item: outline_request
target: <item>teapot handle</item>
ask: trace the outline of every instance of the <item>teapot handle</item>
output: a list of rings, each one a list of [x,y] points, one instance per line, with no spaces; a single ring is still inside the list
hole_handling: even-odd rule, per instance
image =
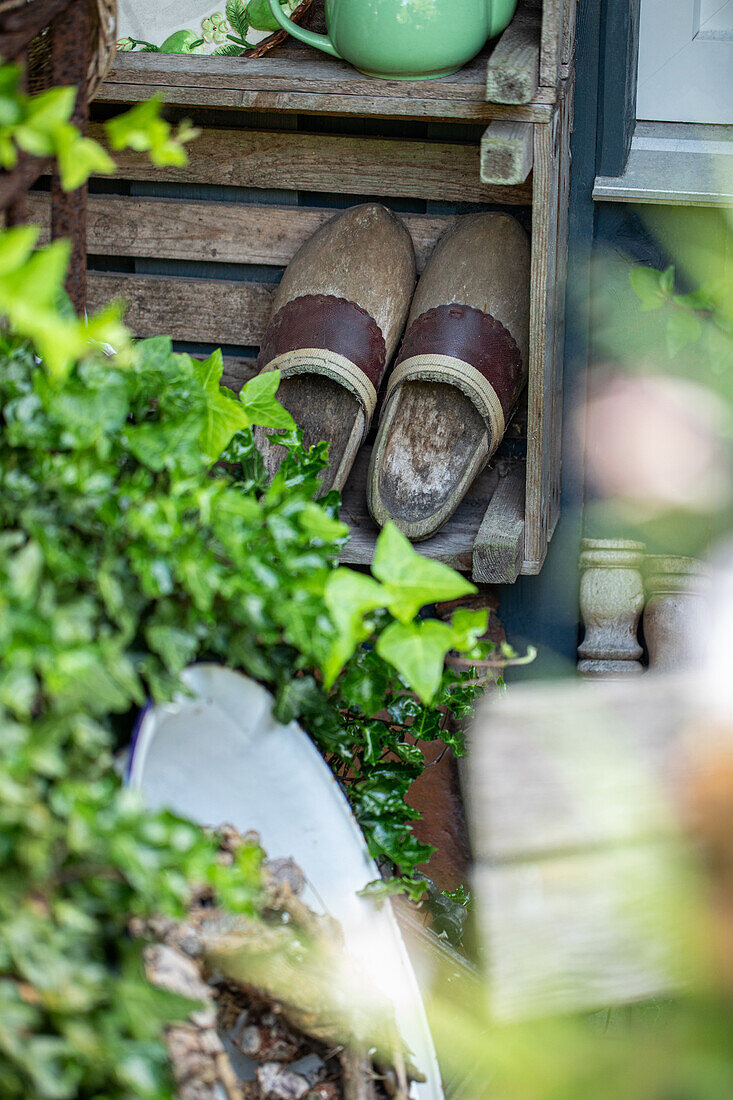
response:
[[[269,0],[269,6],[273,16],[282,28],[299,40],[320,50],[338,58],[341,57],[328,36],[310,31],[293,22],[282,10],[279,0]]]

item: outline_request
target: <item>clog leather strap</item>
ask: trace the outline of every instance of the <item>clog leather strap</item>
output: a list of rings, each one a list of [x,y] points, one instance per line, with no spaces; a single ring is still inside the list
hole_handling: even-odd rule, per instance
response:
[[[328,295],[307,295],[293,299],[280,309],[268,326],[258,360],[259,371],[280,370],[283,378],[304,374],[318,374],[331,378],[352,392],[362,405],[368,426],[375,411],[378,391],[386,364],[386,348],[383,334],[374,318],[354,302]]]
[[[446,383],[456,386],[467,395],[484,419],[491,434],[492,447],[496,447],[503,436],[507,422],[521,391],[526,375],[522,357],[516,342],[506,327],[489,313],[458,303],[454,303],[429,310],[416,319],[406,334],[395,366],[389,378],[385,394],[385,407],[402,383],[411,379]]]

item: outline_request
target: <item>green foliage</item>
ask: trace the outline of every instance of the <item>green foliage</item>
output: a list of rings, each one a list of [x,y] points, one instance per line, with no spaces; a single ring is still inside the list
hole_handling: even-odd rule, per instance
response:
[[[37,157],[54,157],[57,161],[62,184],[67,191],[78,188],[93,174],[112,174],[115,169],[114,161],[99,143],[82,135],[71,122],[77,91],[72,87],[54,87],[35,95],[27,95],[20,87],[22,71],[18,65],[2,65],[0,69],[0,167],[11,170],[17,163],[19,150]],[[196,136],[196,132],[185,120],[173,135],[170,125],[160,118],[161,99],[156,97],[105,123],[105,132],[112,148],[118,150],[128,147],[147,152],[154,164],[180,166],[186,163],[184,144]]]
[[[113,343],[123,352],[128,342],[127,332],[121,322],[121,308],[113,305],[87,320],[59,311],[57,305],[63,290],[69,255],[69,242],[60,240],[39,251],[33,251],[40,231],[36,226],[20,226],[0,234],[0,311],[15,333],[32,340],[53,376],[63,377],[76,357],[85,353],[90,341]]]
[[[440,740],[457,755],[464,750],[460,726],[482,689],[473,671],[443,670],[441,657],[452,647],[480,662],[492,647],[476,643],[486,618],[457,611],[451,624],[413,620],[420,607],[473,590],[460,576],[417,555],[395,529],[387,528],[379,540],[372,577],[336,567],[348,530],[339,522],[337,494],[319,499],[319,474],[328,460],[325,444],[306,451],[289,415],[276,401],[277,373],[254,378],[238,397],[221,386],[221,353],[202,363],[174,352],[167,336],[132,344],[117,305],[84,322],[59,305],[69,249],[63,241],[34,252],[38,230],[27,226],[0,234],[0,473],[0,1095],[8,1100],[166,1100],[174,1094],[160,1032],[167,1023],[188,1015],[190,1002],[149,986],[125,929],[130,916],[184,915],[193,884],[208,884],[222,908],[252,914],[259,902],[261,852],[244,846],[230,869],[217,862],[215,843],[197,827],[168,813],[151,814],[120,784],[112,765],[119,734],[146,699],[170,700],[186,664],[201,658],[220,660],[268,685],[279,719],[301,721],[343,784],[375,859],[408,879],[402,885],[416,896],[423,888],[413,871],[432,854],[410,831],[417,814],[406,802],[410,786],[425,766],[418,742]],[[175,141],[154,106],[143,105],[107,126],[113,147],[147,150],[154,159],[176,158]],[[287,457],[269,486],[252,431],[254,424],[280,429]],[[12,93],[0,101],[12,143],[17,84],[6,82]]]
[[[183,167],[187,162],[187,155],[184,146],[199,134],[186,119],[181,122],[174,133],[171,125],[161,118],[162,96],[155,96],[105,123],[105,133],[112,149],[118,151],[129,148],[139,152],[147,152],[153,165]]]
[[[334,495],[316,503],[325,450],[304,451],[297,432],[284,437],[289,456],[268,488],[250,425],[291,423],[275,398],[276,374],[248,382],[239,400],[218,385],[222,362],[217,354],[204,364],[174,352],[165,336],[140,342],[118,363],[92,346],[61,375],[38,363],[31,345],[7,333],[2,341],[0,479],[0,709],[3,722],[0,825],[0,940],[7,1008],[0,1039],[6,1062],[0,1081],[4,1096],[58,1098],[85,1095],[161,1097],[170,1095],[163,1052],[154,1040],[163,1024],[186,1007],[146,988],[124,939],[129,914],[182,913],[191,881],[210,881],[228,907],[244,911],[257,902],[257,858],[248,857],[232,874],[223,874],[200,830],[169,815],[147,815],[111,774],[114,716],[134,711],[148,697],[169,700],[187,663],[204,656],[239,667],[272,689],[281,720],[300,719],[344,785],[374,857],[408,875],[432,853],[411,834],[410,786],[424,767],[418,741],[441,739],[457,753],[464,749],[454,720],[465,717],[481,688],[465,682],[470,673],[434,672],[430,704],[412,694],[424,676],[406,638],[401,653],[378,653],[390,630],[445,633],[442,644],[472,649],[483,621],[458,612],[452,624],[398,622],[386,608],[393,605],[406,618],[395,588],[412,552],[389,530],[379,542],[379,581],[334,566],[345,536]],[[357,587],[360,580],[379,594],[371,613],[354,598],[346,627],[330,615],[326,592]],[[466,588],[463,579],[439,569],[410,591],[413,607]],[[336,647],[344,668],[329,692],[318,663]],[[422,884],[410,878],[406,889],[421,894]],[[225,461],[210,472],[217,450]]]
[[[70,122],[75,103],[76,93],[73,87],[52,88],[34,96],[28,95],[19,88],[22,71],[18,65],[5,65],[0,68],[0,165],[8,170],[17,164],[19,150],[40,157],[57,157],[63,185],[70,190],[83,182],[92,171],[108,175],[115,169],[111,159],[97,143],[83,137]]]
[[[733,302],[730,285],[724,281],[713,281],[688,294],[675,294],[675,268],[671,265],[661,272],[650,267],[638,265],[631,269],[630,276],[631,286],[640,304],[641,312],[664,311],[666,351],[671,360],[675,359],[685,348],[699,344],[707,329],[711,334],[713,348],[720,351],[726,343],[719,336],[729,336],[733,331]],[[728,346],[726,359],[730,361],[731,350]]]

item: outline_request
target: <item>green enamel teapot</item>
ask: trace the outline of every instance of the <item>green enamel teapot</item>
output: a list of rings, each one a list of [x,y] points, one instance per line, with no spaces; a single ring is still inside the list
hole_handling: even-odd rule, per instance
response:
[[[284,14],[279,0],[269,0],[270,9],[277,22],[293,36],[318,49],[349,62],[367,75],[392,80],[432,79],[453,74],[478,53],[489,39],[504,30],[513,17],[517,0],[325,0],[327,35],[318,34],[298,26]]]

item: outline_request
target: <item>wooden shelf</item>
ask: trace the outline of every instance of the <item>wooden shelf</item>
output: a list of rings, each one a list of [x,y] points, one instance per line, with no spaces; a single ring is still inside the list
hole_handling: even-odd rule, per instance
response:
[[[192,55],[167,55],[152,53],[119,54],[98,98],[110,102],[136,102],[160,91],[170,105],[286,112],[367,118],[394,118],[478,124],[498,119],[545,123],[550,120],[557,93],[556,82],[547,88],[538,84],[539,28],[535,60],[522,56],[521,64],[535,67],[531,101],[526,103],[487,102],[487,67],[494,56],[507,54],[506,64],[518,64],[516,52],[511,49],[511,37],[516,28],[510,28],[456,75],[428,81],[385,81],[365,76],[346,63],[327,56],[292,39],[261,58],[222,58]],[[506,50],[507,35],[510,49]]]

